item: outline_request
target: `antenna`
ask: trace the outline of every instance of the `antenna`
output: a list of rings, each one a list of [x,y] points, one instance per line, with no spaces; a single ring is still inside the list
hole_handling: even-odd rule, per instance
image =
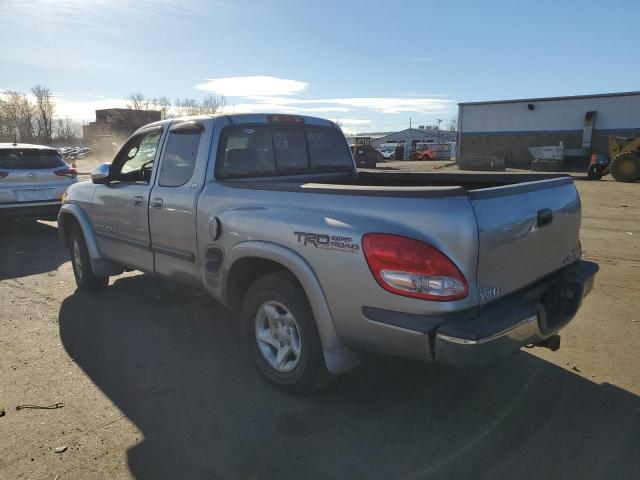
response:
[[[17,145],[17,132],[14,132],[14,139],[13,146],[16,147]]]

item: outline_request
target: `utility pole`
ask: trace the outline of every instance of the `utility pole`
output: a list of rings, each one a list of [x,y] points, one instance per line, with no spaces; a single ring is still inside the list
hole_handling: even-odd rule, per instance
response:
[[[411,155],[413,149],[412,134],[412,119],[410,116],[409,135],[409,146],[405,145],[405,152],[403,160],[408,156],[406,155]],[[411,149],[411,151],[408,150]]]

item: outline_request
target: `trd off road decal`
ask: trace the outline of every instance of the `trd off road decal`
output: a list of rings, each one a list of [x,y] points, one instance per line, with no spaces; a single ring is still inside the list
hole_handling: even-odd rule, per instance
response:
[[[297,231],[293,233],[297,238],[298,242],[304,244],[304,246],[311,246],[317,248],[328,250],[333,250],[351,253],[357,253],[360,248],[358,244],[354,243],[351,237],[305,232],[299,232]]]

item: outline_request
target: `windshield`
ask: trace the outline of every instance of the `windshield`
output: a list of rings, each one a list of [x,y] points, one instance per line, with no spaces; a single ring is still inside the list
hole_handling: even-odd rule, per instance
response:
[[[335,171],[353,171],[353,159],[344,138],[340,131],[332,128],[311,126],[306,127],[257,125],[258,126],[235,126],[225,129],[216,165],[216,177],[221,178],[235,178]]]
[[[0,168],[7,169],[48,169],[60,167],[66,165],[64,161],[57,151],[53,150],[31,149],[7,149],[5,150],[0,150]]]

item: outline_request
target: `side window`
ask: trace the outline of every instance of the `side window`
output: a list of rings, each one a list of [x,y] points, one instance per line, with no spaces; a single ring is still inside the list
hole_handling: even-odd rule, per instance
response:
[[[151,178],[151,174],[160,136],[160,132],[153,132],[155,133],[143,134],[131,140],[121,154],[122,156],[116,160],[120,167],[116,178],[121,181],[140,181],[149,183]]]
[[[264,126],[248,127],[239,126],[226,129],[226,135],[223,141],[222,157],[219,166],[219,175],[225,178],[251,176],[273,175],[275,171],[275,163],[270,132],[269,128]]]
[[[182,186],[190,180],[194,171],[201,133],[170,133],[167,142],[162,158],[161,162],[158,186],[173,187]]]
[[[276,154],[277,168],[277,172],[298,171],[307,169],[309,164],[304,130],[297,128],[275,128],[273,132],[274,149]]]

